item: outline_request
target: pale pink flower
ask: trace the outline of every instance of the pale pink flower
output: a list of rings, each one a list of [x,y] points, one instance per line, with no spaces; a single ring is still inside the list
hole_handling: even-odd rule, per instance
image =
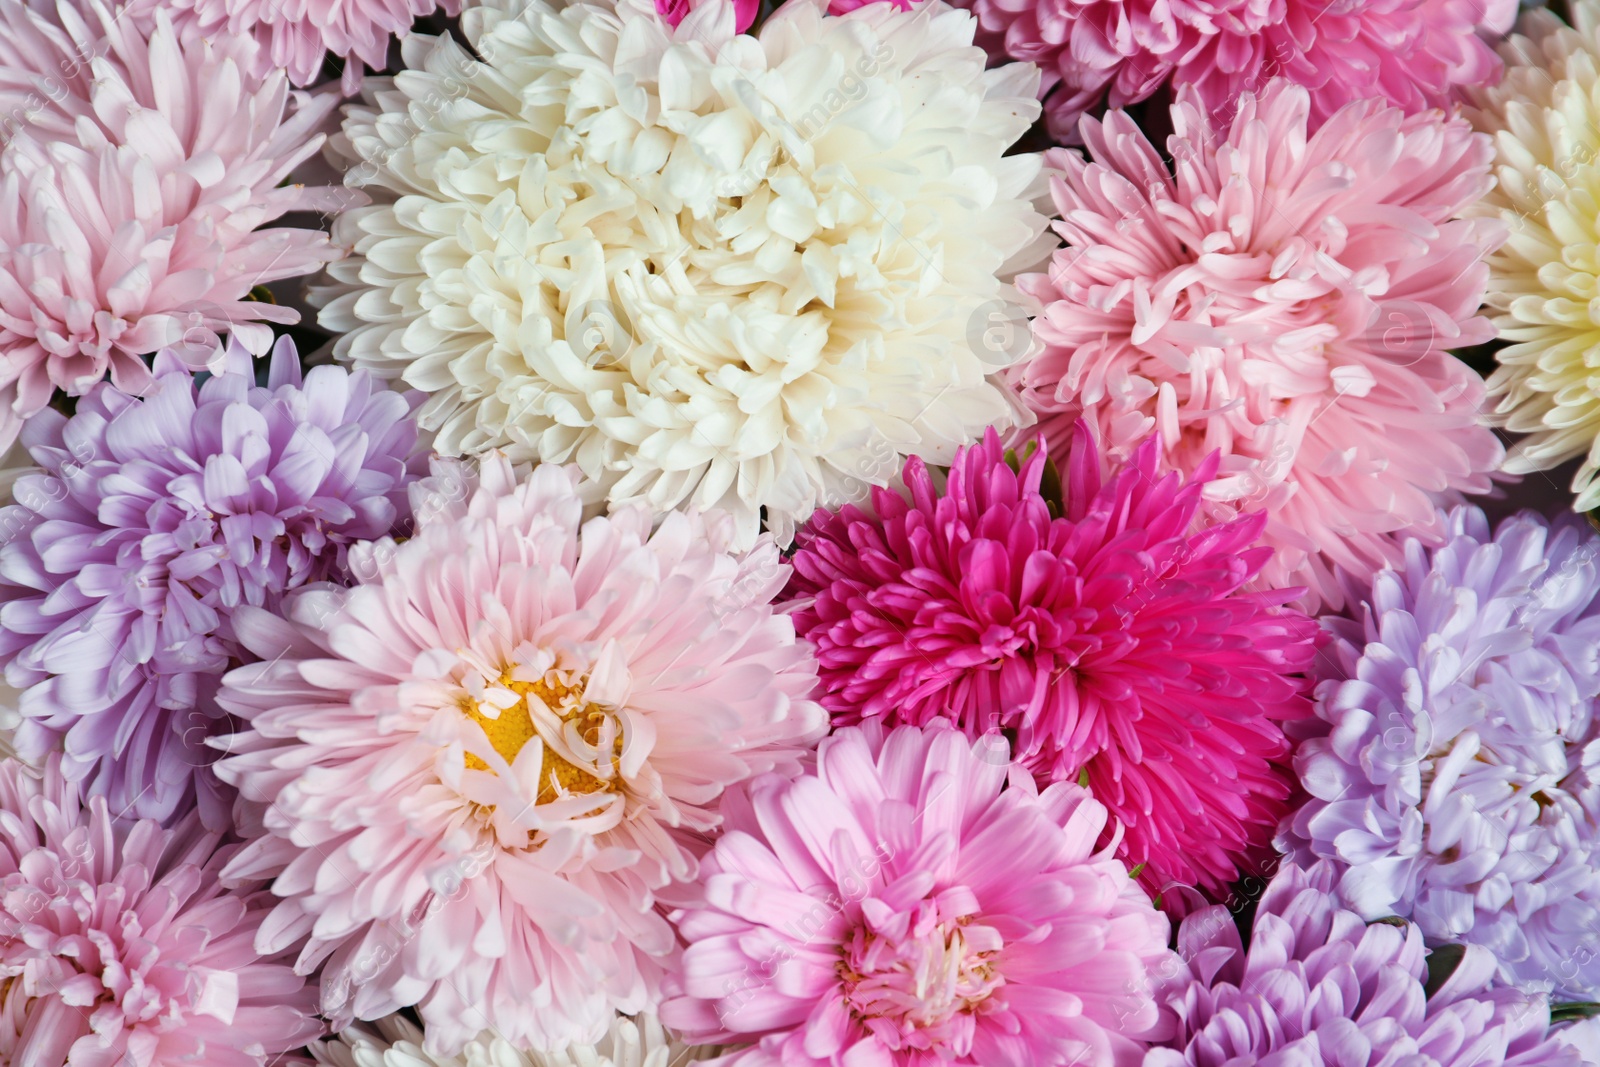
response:
[[[328,56],[343,62],[343,89],[350,94],[359,87],[363,64],[383,70],[391,40],[408,32],[416,20],[440,10],[453,16],[461,10],[461,0],[128,0],[125,11],[143,24],[152,24],[158,12],[166,12],[186,40],[248,37],[259,46],[250,72],[260,78],[281,68],[295,86],[307,86],[318,80]]]
[[[52,755],[38,776],[11,759],[0,764],[0,1063],[18,1067],[259,1067],[284,1063],[283,1056],[324,1031],[312,1010],[313,996],[285,959],[258,956],[251,943],[273,900],[256,885],[223,890],[218,873],[238,846],[220,846],[220,835],[204,832],[193,813],[169,830],[155,822],[114,819],[102,796],[82,805],[76,786],[61,775],[58,758]]]
[[[94,0],[36,10],[20,0],[0,0],[0,205],[0,436],[0,446],[13,439],[22,419],[42,409],[56,388],[78,395],[110,373],[118,388],[137,393],[150,381],[142,356],[168,346],[206,355],[217,349],[217,332],[230,330],[258,354],[272,342],[267,322],[295,323],[298,312],[248,297],[254,286],[311,272],[339,254],[320,230],[265,226],[289,212],[333,208],[335,191],[284,183],[292,167],[317,151],[325,137],[318,130],[338,101],[291,93],[281,72],[257,82],[247,74],[257,55],[250,41],[228,35],[183,44],[163,15],[148,35]]]
[[[974,743],[946,724],[888,729],[873,719],[823,740],[814,771],[797,780],[769,774],[728,795],[727,828],[701,866],[705,900],[672,916],[686,942],[680,996],[666,1002],[661,1019],[691,1039],[758,1044],[717,1061],[739,1067],[1108,1067],[1138,1063],[1144,1040],[1163,1031],[1151,977],[1182,965],[1167,949],[1169,927],[1109,848],[1097,847],[1107,810],[1076,784],[1058,783],[1040,792],[1020,768],[1008,775],[1005,746],[989,736]]]
[[[415,536],[350,549],[354,589],[307,588],[286,599],[282,617],[255,608],[233,615],[238,639],[266,662],[230,672],[218,702],[254,728],[232,738],[217,774],[241,789],[244,832],[260,835],[229,868],[229,875],[271,878],[280,902],[258,945],[265,953],[301,943],[300,974],[322,967],[322,1007],[338,1027],[419,1003],[431,1055],[453,1055],[487,1028],[520,1047],[552,1048],[598,1041],[617,1013],[650,1010],[679,946],[657,905],[695,877],[695,855],[684,835],[714,830],[725,786],[774,767],[790,775],[824,727],[824,711],[808,699],[816,668],[790,621],[769,606],[788,576],[770,540],[745,557],[730,555],[731,518],[673,513],[652,534],[650,509],[633,505],[585,523],[576,469],[542,464],[521,482],[503,453],[490,452],[477,475],[457,461],[436,460],[435,476],[414,486]]]
[[[1046,274],[1026,275],[1017,284],[1044,306],[1034,326],[1044,350],[1013,374],[1053,435],[1082,418],[1114,460],[1124,461],[1148,434],[1158,435],[1163,466],[1191,472],[1214,449],[1222,452],[1220,473],[1205,495],[1228,510],[1259,506],[1270,513],[1264,540],[1277,551],[1260,578],[1268,587],[1310,586],[1306,604],[1343,602],[1331,565],[1365,576],[1399,559],[1407,533],[1436,544],[1442,533],[1437,506],[1459,492],[1485,492],[1504,451],[1480,418],[1485,386],[1473,371],[1446,351],[1492,338],[1493,329],[1478,312],[1488,279],[1483,257],[1504,238],[1500,222],[1456,217],[1490,186],[1491,145],[1462,121],[1411,115],[1374,100],[1349,106],[1308,135],[1309,99],[1305,88],[1280,80],[1242,99],[1231,126],[1218,126],[1191,89],[1172,110],[1174,172],[1124,112],[1083,123],[1092,163],[1073,151],[1053,150],[1046,161],[1063,173],[1053,186],[1064,244]]]

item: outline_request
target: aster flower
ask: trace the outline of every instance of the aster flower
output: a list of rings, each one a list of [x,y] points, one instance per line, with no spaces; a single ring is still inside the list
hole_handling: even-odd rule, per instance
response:
[[[1044,220],[1032,207],[1039,157],[1003,154],[1037,115],[1034,69],[1020,64],[986,72],[971,16],[932,0],[912,12],[874,3],[842,17],[824,16],[822,0],[784,3],[754,38],[736,35],[732,2],[706,0],[674,30],[647,0],[596,0],[556,8],[535,0],[514,12],[469,8],[463,27],[483,63],[448,38],[409,37],[403,48],[409,70],[389,88],[371,86],[346,120],[341,148],[355,159],[347,183],[370,191],[377,202],[340,215],[334,236],[355,254],[333,267],[320,322],[339,334],[336,355],[431,393],[420,417],[446,455],[502,448],[516,461],[574,462],[616,502],[644,502],[656,513],[697,506],[731,513],[741,547],[752,543],[763,521],[782,543],[819,504],[860,498],[908,453],[942,461],[989,424],[1010,425],[1017,409],[994,372],[1026,353],[1025,317],[998,277],[1041,257]]]
[[[10,759],[0,765],[0,956],[0,1061],[21,1067],[180,1067],[201,1062],[210,1067],[265,1067],[323,1032],[312,1012],[312,995],[286,961],[258,956],[251,944],[256,929],[269,912],[271,897],[252,886],[223,890],[217,874],[236,846],[218,848],[219,836],[202,832],[193,812],[171,829],[113,819],[103,797],[84,804],[52,756],[38,778]]]
[[[316,131],[338,101],[331,96],[291,98],[281,73],[256,83],[244,74],[254,60],[253,45],[229,36],[182,45],[163,14],[148,36],[94,0],[61,4],[52,16],[17,0],[0,0],[0,142],[0,275],[0,443],[10,444],[24,419],[42,410],[57,387],[79,396],[109,373],[118,387],[137,393],[150,382],[144,355],[168,346],[201,357],[216,345],[218,331],[229,330],[259,353],[272,341],[266,322],[295,322],[299,313],[248,297],[254,286],[311,272],[339,254],[319,230],[266,226],[289,212],[331,208],[335,191],[284,184],[290,169],[320,148],[324,136]]]
[[[1547,11],[1528,12],[1519,26],[1520,34],[1501,48],[1509,67],[1500,87],[1477,94],[1478,107],[1467,113],[1477,127],[1495,136],[1497,184],[1482,198],[1477,211],[1510,225],[1511,239],[1489,259],[1490,277],[1487,299],[1501,338],[1513,343],[1495,353],[1499,366],[1488,381],[1495,422],[1525,436],[1512,446],[1504,467],[1513,474],[1545,470],[1582,455],[1573,483],[1575,511],[1591,510],[1600,505],[1600,400],[1591,369],[1600,337],[1588,311],[1600,270],[1594,258],[1600,215],[1595,198],[1600,194],[1600,140],[1594,133],[1600,110],[1600,5],[1591,0],[1573,0],[1568,6],[1577,28],[1568,27]]]
[[[419,1003],[429,1055],[453,1055],[487,1028],[517,1047],[553,1048],[599,1041],[615,1014],[652,1009],[677,943],[656,902],[673,898],[696,873],[689,834],[716,828],[720,795],[727,785],[775,768],[791,774],[826,724],[823,709],[808,700],[816,667],[789,620],[769,607],[788,575],[770,541],[743,558],[729,554],[729,517],[670,515],[653,534],[649,509],[630,505],[584,523],[577,469],[542,464],[520,483],[504,454],[489,453],[478,472],[446,459],[413,491],[418,529],[404,544],[386,540],[351,550],[355,589],[304,590],[284,600],[283,619],[259,609],[235,617],[241,641],[265,662],[229,673],[220,703],[254,728],[234,740],[217,773],[240,788],[257,839],[229,871],[241,877],[271,876],[281,901],[261,951],[302,942],[301,974],[323,966],[322,1003],[337,1027]]]
[[[1586,1061],[1548,1034],[1550,1010],[1544,1000],[1489,985],[1495,962],[1482,948],[1469,948],[1453,972],[1431,996],[1425,995],[1426,951],[1416,926],[1366,925],[1359,916],[1340,907],[1333,892],[1334,875],[1325,864],[1306,871],[1286,864],[1272,880],[1255,911],[1247,950],[1230,909],[1217,905],[1189,915],[1179,928],[1178,945],[1186,965],[1162,988],[1163,1001],[1179,1018],[1178,1036],[1146,1054],[1143,1067],[1218,1067],[1241,1064],[1305,1067],[1578,1067]]]
[[[102,382],[81,399],[71,419],[47,409],[30,420],[21,438],[40,470],[16,481],[15,504],[0,511],[0,658],[8,685],[22,691],[16,748],[31,761],[58,747],[64,751],[63,772],[93,794],[108,796],[113,811],[166,820],[199,803],[208,827],[226,827],[227,807],[210,772],[206,737],[226,728],[212,700],[221,675],[245,656],[232,632],[231,615],[240,605],[274,605],[284,590],[335,576],[352,541],[386,535],[403,514],[406,483],[422,472],[411,411],[420,398],[388,392],[367,373],[317,367],[303,380],[293,343],[284,338],[274,350],[267,387],[257,387],[249,355],[237,343],[217,354],[216,373],[201,386],[169,351],[156,356],[153,380],[141,399]]]
[[[839,730],[820,744],[815,770],[796,780],[766,775],[728,799],[726,830],[701,865],[705,900],[672,915],[686,943],[680,995],[666,1002],[661,1018],[694,1038],[759,1044],[717,1062],[731,1065],[884,1064],[1010,1067],[1126,1063],[1160,1022],[1149,981],[1151,968],[1171,968],[1167,923],[1108,850],[1096,850],[1108,813],[1079,786],[1061,782],[1039,793],[1025,774],[1007,775],[1003,746],[971,741],[946,725],[889,729],[873,721]]]
[[[1347,905],[1369,919],[1395,915],[1410,919],[1429,939],[1483,945],[1499,962],[1502,980],[1533,990],[1556,990],[1582,1000],[1600,999],[1600,846],[1595,827],[1600,824],[1600,727],[1593,712],[1600,693],[1600,564],[1600,539],[1574,518],[1552,528],[1529,512],[1504,521],[1492,536],[1483,513],[1463,507],[1443,520],[1450,538],[1433,552],[1410,541],[1402,566],[1378,574],[1356,620],[1332,618],[1324,623],[1335,638],[1322,659],[1329,664],[1316,706],[1322,736],[1305,741],[1294,761],[1310,800],[1296,815],[1283,845],[1339,861],[1339,886]]]
[[[390,1016],[371,1026],[356,1025],[333,1040],[309,1046],[316,1063],[329,1067],[679,1067],[704,1058],[716,1050],[688,1046],[667,1034],[652,1014],[635,1017],[617,1016],[599,1043],[551,1052],[520,1051],[501,1038],[488,1035],[468,1043],[459,1056],[432,1056],[422,1048],[423,1032],[402,1016]]]
[[[1002,730],[1014,739],[1015,757],[1043,783],[1082,779],[1117,822],[1122,860],[1141,869],[1152,893],[1175,881],[1216,891],[1234,879],[1243,856],[1264,856],[1293,786],[1284,724],[1310,715],[1302,673],[1311,664],[1316,623],[1280,605],[1300,592],[1244,592],[1272,552],[1256,546],[1265,518],[1258,513],[1193,533],[1202,492],[1216,474],[1213,457],[1184,484],[1176,474],[1158,475],[1154,442],[1140,449],[1127,466],[1102,483],[1099,456],[1085,426],[1078,426],[1063,490],[1042,447],[1012,469],[995,434],[958,453],[942,493],[920,460],[907,463],[905,495],[874,489],[871,513],[854,507],[814,517],[798,536],[789,590],[797,630],[819,650],[819,698],[838,724],[876,719],[923,724],[948,716],[972,738]]]
[[[697,5],[697,0],[655,0],[657,11],[670,26],[677,28],[691,9]],[[761,0],[733,0],[736,14],[735,19],[735,30],[740,33],[745,32],[753,22],[759,10]]]
[[[1503,449],[1478,418],[1483,382],[1445,349],[1486,341],[1493,330],[1477,313],[1488,273],[1480,259],[1500,241],[1504,229],[1492,220],[1455,217],[1489,186],[1490,143],[1460,121],[1413,117],[1375,101],[1351,105],[1308,137],[1305,89],[1279,79],[1257,96],[1245,96],[1230,127],[1215,127],[1192,90],[1173,108],[1175,175],[1125,113],[1083,125],[1093,163],[1062,149],[1050,154],[1065,246],[1047,273],[1018,279],[1045,307],[1034,326],[1045,350],[1015,372],[1036,410],[1084,420],[1119,461],[1152,432],[1160,442],[1163,465],[1191,471],[1212,451],[1222,451],[1221,476],[1207,487],[1208,499],[1269,511],[1265,542],[1276,550],[1262,575],[1268,586],[1308,585],[1307,605],[1341,603],[1332,563],[1363,576],[1398,558],[1406,533],[1438,541],[1437,501],[1458,491],[1485,492]]]
[[[1053,136],[1076,143],[1080,116],[1107,100],[1114,109],[1145,99],[1166,83],[1195,86],[1208,109],[1227,115],[1243,92],[1258,92],[1274,77],[1286,77],[1311,89],[1313,127],[1347,104],[1369,98],[1382,98],[1412,114],[1434,108],[1449,109],[1457,87],[1491,84],[1500,77],[1501,63],[1486,40],[1507,33],[1517,12],[1517,0],[1353,0],[955,0],[979,15],[983,42],[998,59],[1031,61],[1040,65],[1047,120]]]
[[[416,19],[441,11],[452,16],[459,12],[462,0],[302,0],[288,5],[272,0],[126,0],[123,13],[145,25],[153,24],[161,12],[168,16],[186,40],[244,37],[255,42],[254,60],[247,72],[261,80],[280,68],[295,86],[307,86],[318,80],[328,56],[338,59],[343,65],[342,87],[347,94],[356,91],[360,83],[363,63],[378,69],[386,67],[388,49],[393,36],[407,33]]]

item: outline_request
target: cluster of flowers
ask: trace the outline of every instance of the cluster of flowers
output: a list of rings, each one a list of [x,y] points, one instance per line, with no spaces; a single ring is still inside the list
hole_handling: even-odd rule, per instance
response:
[[[1600,0],[1569,0],[1567,16],[1461,0],[0,0],[0,1033],[0,1063],[17,1067],[679,1067],[1575,1067],[1600,1061],[1600,538],[1581,516],[1600,500]],[[1557,518],[1505,506],[1517,478],[1573,463]]]

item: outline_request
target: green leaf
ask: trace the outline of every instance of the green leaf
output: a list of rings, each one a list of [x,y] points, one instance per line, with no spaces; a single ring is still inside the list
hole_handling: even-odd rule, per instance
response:
[[[246,296],[246,300],[270,304],[276,304],[276,300],[270,290],[264,285],[255,285]]]
[[[1142,862],[1130,871],[1129,874],[1130,878],[1137,878],[1140,873],[1144,870],[1147,865],[1147,863]]]
[[[1042,473],[1040,492],[1047,505],[1052,518],[1061,518],[1065,512],[1065,500],[1063,484],[1054,458],[1047,458]]]
[[[1600,1003],[1590,1002],[1570,1002],[1572,1003],[1551,1004],[1550,1009],[1550,1020],[1551,1024],[1600,1016]]]
[[[1376,924],[1384,924],[1404,929],[1408,924],[1406,920],[1397,916],[1387,916],[1372,921],[1369,925]]]
[[[1427,957],[1428,976],[1425,985],[1425,995],[1430,998],[1444,985],[1464,957],[1465,946],[1457,944],[1446,944],[1434,948]]]
[[[1077,784],[1081,787],[1087,788],[1089,784],[1089,778],[1086,764],[1080,770],[1077,781]]]

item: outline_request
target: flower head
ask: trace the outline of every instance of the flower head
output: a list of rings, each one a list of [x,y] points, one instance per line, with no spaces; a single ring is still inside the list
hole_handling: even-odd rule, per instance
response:
[[[1122,459],[1153,433],[1164,466],[1188,471],[1220,449],[1220,475],[1205,491],[1211,501],[1268,510],[1265,542],[1276,549],[1262,576],[1270,586],[1308,585],[1307,603],[1340,604],[1332,564],[1364,576],[1398,558],[1407,532],[1438,541],[1437,499],[1457,491],[1486,491],[1503,449],[1478,418],[1483,382],[1445,349],[1488,340],[1493,330],[1477,313],[1488,273],[1481,259],[1502,237],[1499,223],[1455,217],[1490,185],[1488,139],[1436,114],[1411,118],[1375,100],[1349,106],[1309,136],[1307,91],[1282,79],[1242,101],[1230,127],[1214,126],[1192,90],[1174,107],[1173,172],[1127,115],[1118,112],[1083,127],[1094,162],[1060,149],[1050,158],[1063,172],[1054,189],[1066,243],[1047,274],[1027,275],[1017,283],[1046,306],[1034,325],[1045,351],[1015,371],[1033,408],[1088,422],[1113,457]]]
[[[465,29],[482,62],[448,38],[409,37],[406,72],[391,89],[372,87],[344,123],[344,147],[356,158],[346,182],[370,190],[378,202],[341,215],[334,233],[355,255],[333,268],[321,321],[341,336],[335,354],[432,394],[420,417],[446,455],[502,448],[518,461],[574,462],[616,502],[643,502],[655,512],[694,507],[731,513],[740,546],[752,543],[763,521],[782,542],[819,504],[861,498],[909,453],[942,460],[989,424],[1010,425],[1016,408],[994,373],[1027,351],[1025,318],[998,278],[1036,258],[1044,223],[1031,204],[1039,157],[1003,154],[1038,114],[1031,66],[985,71],[971,16],[932,0],[909,13],[880,3],[834,18],[815,0],[785,3],[754,37],[736,35],[732,2],[707,0],[673,29],[647,0],[594,0],[558,8],[533,0],[514,13],[470,8]]]
[[[672,916],[685,940],[681,996],[666,1002],[662,1020],[696,1037],[759,1044],[725,1059],[726,1064],[883,1064],[1006,1067],[1124,1063],[1159,1022],[1148,977],[1151,967],[1169,967],[1168,925],[1118,861],[1095,845],[1108,818],[1105,809],[1075,784],[1058,783],[1039,793],[1025,773],[1008,776],[1003,745],[972,741],[946,724],[886,730],[877,720],[839,730],[820,744],[815,771],[795,780],[768,774],[729,800],[726,829],[701,865],[705,900]]]
[[[1482,948],[1469,948],[1453,972],[1431,996],[1424,991],[1427,949],[1416,926],[1370,925],[1337,903],[1332,872],[1323,864],[1306,871],[1286,865],[1275,875],[1256,908],[1246,949],[1230,908],[1214,905],[1184,919],[1177,940],[1185,966],[1162,988],[1162,1001],[1179,1017],[1178,1035],[1147,1053],[1142,1067],[1230,1067],[1248,1064],[1276,1067],[1484,1067],[1577,1067],[1586,1061],[1549,1034],[1550,1011],[1545,1001],[1503,988],[1488,988],[1495,962]]]
[[[1265,851],[1292,788],[1284,723],[1310,715],[1301,672],[1310,665],[1316,626],[1306,615],[1279,606],[1298,592],[1244,592],[1272,552],[1256,546],[1265,518],[1258,514],[1193,532],[1202,492],[1216,472],[1210,460],[1187,482],[1156,472],[1153,442],[1104,483],[1094,442],[1080,425],[1062,487],[1043,447],[1012,468],[994,435],[958,453],[941,492],[924,464],[912,459],[904,475],[907,495],[875,489],[870,513],[851,506],[836,514],[819,514],[799,535],[788,592],[798,631],[819,649],[821,701],[840,724],[875,719],[923,724],[948,716],[971,737],[1004,730],[1013,740],[1015,757],[1043,783],[1081,779],[1110,810],[1123,834],[1120,857],[1143,868],[1153,893],[1174,880],[1215,890],[1233,880],[1242,857]]]
[[[71,419],[49,409],[31,419],[21,438],[40,470],[16,481],[14,504],[0,511],[0,658],[8,685],[22,691],[17,748],[30,760],[61,747],[64,774],[109,799],[114,812],[170,820],[199,801],[208,827],[226,826],[227,810],[210,770],[205,740],[223,725],[212,698],[223,673],[246,657],[232,629],[232,613],[242,605],[272,605],[288,589],[336,576],[353,541],[386,535],[403,513],[406,485],[421,472],[411,411],[418,398],[387,391],[367,373],[320,366],[303,379],[293,343],[284,338],[274,350],[267,387],[257,387],[249,355],[235,343],[217,354],[216,373],[200,385],[170,352],[156,356],[153,380],[141,398],[102,382],[81,399]]]
[[[1360,618],[1326,620],[1334,639],[1322,660],[1329,665],[1316,705],[1322,735],[1303,744],[1294,761],[1310,799],[1294,818],[1286,844],[1338,862],[1339,888],[1348,906],[1370,920],[1394,914],[1412,920],[1429,939],[1483,944],[1500,963],[1502,981],[1590,1000],[1600,997],[1600,889],[1593,872],[1600,863],[1600,726],[1595,713],[1600,694],[1600,538],[1575,519],[1552,528],[1531,512],[1503,521],[1492,537],[1483,513],[1463,507],[1444,520],[1449,540],[1432,552],[1410,541],[1403,566],[1377,574],[1369,594],[1358,590]]]
[[[1514,442],[1504,468],[1518,474],[1552,468],[1576,457],[1584,457],[1572,481],[1575,511],[1588,511],[1600,505],[1600,395],[1590,365],[1600,350],[1600,335],[1589,311],[1600,268],[1594,257],[1600,223],[1600,143],[1594,132],[1600,119],[1600,2],[1575,0],[1567,5],[1577,28],[1568,27],[1546,10],[1530,12],[1519,25],[1520,34],[1501,48],[1509,65],[1502,85],[1476,94],[1478,107],[1467,112],[1477,128],[1494,135],[1497,184],[1486,192],[1475,210],[1510,226],[1511,238],[1489,258],[1488,303],[1501,338],[1512,343],[1496,352],[1498,367],[1487,383],[1495,422],[1526,437]]]
[[[453,1055],[487,1027],[518,1047],[555,1048],[598,1041],[615,1014],[652,1008],[677,942],[655,906],[695,876],[695,857],[683,833],[713,830],[725,786],[776,767],[791,773],[826,725],[823,710],[808,700],[816,669],[788,619],[768,606],[788,574],[770,541],[743,558],[728,553],[728,517],[671,515],[653,532],[650,510],[633,505],[583,523],[577,470],[543,463],[520,483],[504,455],[490,452],[478,473],[446,459],[414,491],[418,528],[406,542],[380,541],[352,551],[353,590],[305,590],[286,599],[283,618],[258,610],[236,619],[243,642],[266,662],[229,673],[220,703],[252,725],[217,767],[263,824],[230,873],[271,876],[282,901],[262,951],[303,941],[302,974],[323,964],[323,1008],[340,1026],[419,1003],[430,1054]]]
[[[224,891],[217,876],[236,846],[218,848],[219,836],[202,831],[193,812],[168,830],[153,822],[114,820],[103,797],[83,802],[52,756],[39,778],[12,760],[0,761],[0,987],[0,1062],[31,1067],[266,1067],[323,1032],[309,991],[287,962],[255,953],[251,939],[271,908],[271,897],[252,886]]]
[[[7,117],[0,140],[0,286],[0,443],[10,443],[23,419],[43,409],[56,388],[79,396],[108,374],[125,391],[140,392],[150,379],[143,355],[171,347],[200,362],[216,345],[218,331],[230,331],[259,354],[272,342],[267,322],[297,322],[297,312],[249,297],[254,286],[311,272],[338,254],[321,231],[280,226],[261,229],[289,212],[331,208],[335,191],[285,183],[289,171],[321,146],[319,128],[337,103],[335,97],[291,95],[280,72],[257,82],[246,75],[256,55],[248,41],[228,36],[182,43],[163,14],[148,35],[95,0],[65,0],[49,15],[21,0],[0,0],[0,108]]]
[[[655,0],[657,13],[672,27],[677,28],[691,9],[708,1],[706,0]],[[733,0],[736,14],[735,19],[735,30],[740,33],[746,32],[754,20],[760,7],[760,0]],[[723,0],[708,0],[713,4],[721,3]]]
[[[1516,15],[1514,0],[1317,0],[955,0],[980,16],[982,42],[999,58],[1036,62],[1044,72],[1041,87],[1051,133],[1075,143],[1081,116],[1106,100],[1114,109],[1145,99],[1167,84],[1194,86],[1208,109],[1225,118],[1244,92],[1260,92],[1273,77],[1285,77],[1310,89],[1313,128],[1347,104],[1370,98],[1383,99],[1413,115],[1432,108],[1449,109],[1458,87],[1491,84],[1500,77],[1501,63],[1486,39],[1506,33]]]
[[[458,1056],[433,1056],[422,1047],[423,1032],[401,1015],[389,1016],[372,1026],[356,1025],[332,1040],[309,1046],[314,1059],[324,1067],[683,1067],[713,1054],[715,1049],[687,1046],[667,1033],[653,1015],[645,1014],[635,1017],[617,1015],[602,1038],[594,1044],[547,1052],[517,1050],[502,1038],[486,1035],[468,1043]]]
[[[343,63],[343,90],[353,93],[360,83],[363,64],[379,69],[386,67],[389,47],[396,34],[407,34],[415,21],[439,10],[451,15],[459,13],[462,0],[306,0],[286,5],[272,0],[127,0],[126,15],[149,26],[164,12],[186,40],[244,38],[255,42],[254,60],[247,72],[261,79],[280,69],[295,86],[307,86],[318,80],[329,56]]]

